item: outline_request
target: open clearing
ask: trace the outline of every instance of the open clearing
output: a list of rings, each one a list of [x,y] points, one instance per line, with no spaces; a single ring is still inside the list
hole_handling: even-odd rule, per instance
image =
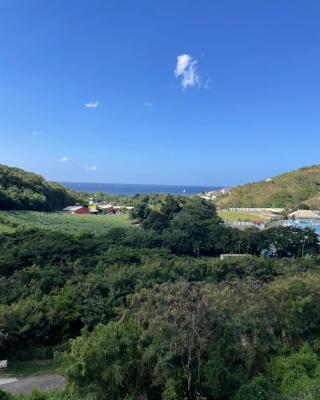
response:
[[[54,231],[71,232],[69,233],[82,232],[87,232],[99,234],[105,233],[110,229],[116,227],[126,227],[131,224],[128,215],[119,213],[120,214],[92,215],[78,215],[59,212],[50,213],[48,212],[21,211],[0,211],[0,232],[9,233],[15,229],[30,229],[34,228]]]

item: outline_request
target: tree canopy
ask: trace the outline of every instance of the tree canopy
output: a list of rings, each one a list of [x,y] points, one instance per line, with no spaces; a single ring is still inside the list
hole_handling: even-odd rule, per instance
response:
[[[36,174],[27,172],[21,169],[8,167],[4,165],[0,165],[0,209],[5,210],[24,210],[47,211],[59,210],[68,205],[73,204],[79,200],[79,196],[75,193],[54,182],[48,182],[42,177]]]

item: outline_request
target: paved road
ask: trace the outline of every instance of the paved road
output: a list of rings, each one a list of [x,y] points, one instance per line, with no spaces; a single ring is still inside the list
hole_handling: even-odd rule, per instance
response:
[[[1,378],[0,376],[0,385],[3,385],[8,384],[14,382],[18,381],[17,380],[16,378],[7,377]]]
[[[35,388],[41,391],[46,391],[52,389],[56,389],[63,388],[66,382],[64,377],[60,375],[54,374],[47,374],[45,375],[38,375],[27,377],[18,378],[15,382],[1,384],[0,388],[13,394],[29,394]]]

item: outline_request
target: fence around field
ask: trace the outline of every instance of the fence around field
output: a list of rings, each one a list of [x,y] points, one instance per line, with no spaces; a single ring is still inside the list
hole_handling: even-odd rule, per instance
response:
[[[264,229],[266,225],[265,223],[258,223],[260,224],[250,221],[239,221],[225,220],[224,223],[225,225],[241,229],[242,228],[255,227],[260,229]]]
[[[270,212],[279,213],[283,212],[284,208],[252,208],[249,207],[245,208],[228,208],[224,210],[226,211],[235,212],[254,213],[261,213]]]

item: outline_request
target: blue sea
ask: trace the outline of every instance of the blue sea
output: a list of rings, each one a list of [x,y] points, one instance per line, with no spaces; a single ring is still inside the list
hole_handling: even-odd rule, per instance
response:
[[[64,186],[78,192],[100,192],[107,193],[113,195],[125,195],[132,196],[139,193],[143,194],[158,193],[166,193],[174,195],[190,195],[200,193],[205,191],[216,190],[222,187],[209,186],[205,186],[161,185],[139,184],[128,184],[106,183],[89,183],[67,182],[60,182]]]

